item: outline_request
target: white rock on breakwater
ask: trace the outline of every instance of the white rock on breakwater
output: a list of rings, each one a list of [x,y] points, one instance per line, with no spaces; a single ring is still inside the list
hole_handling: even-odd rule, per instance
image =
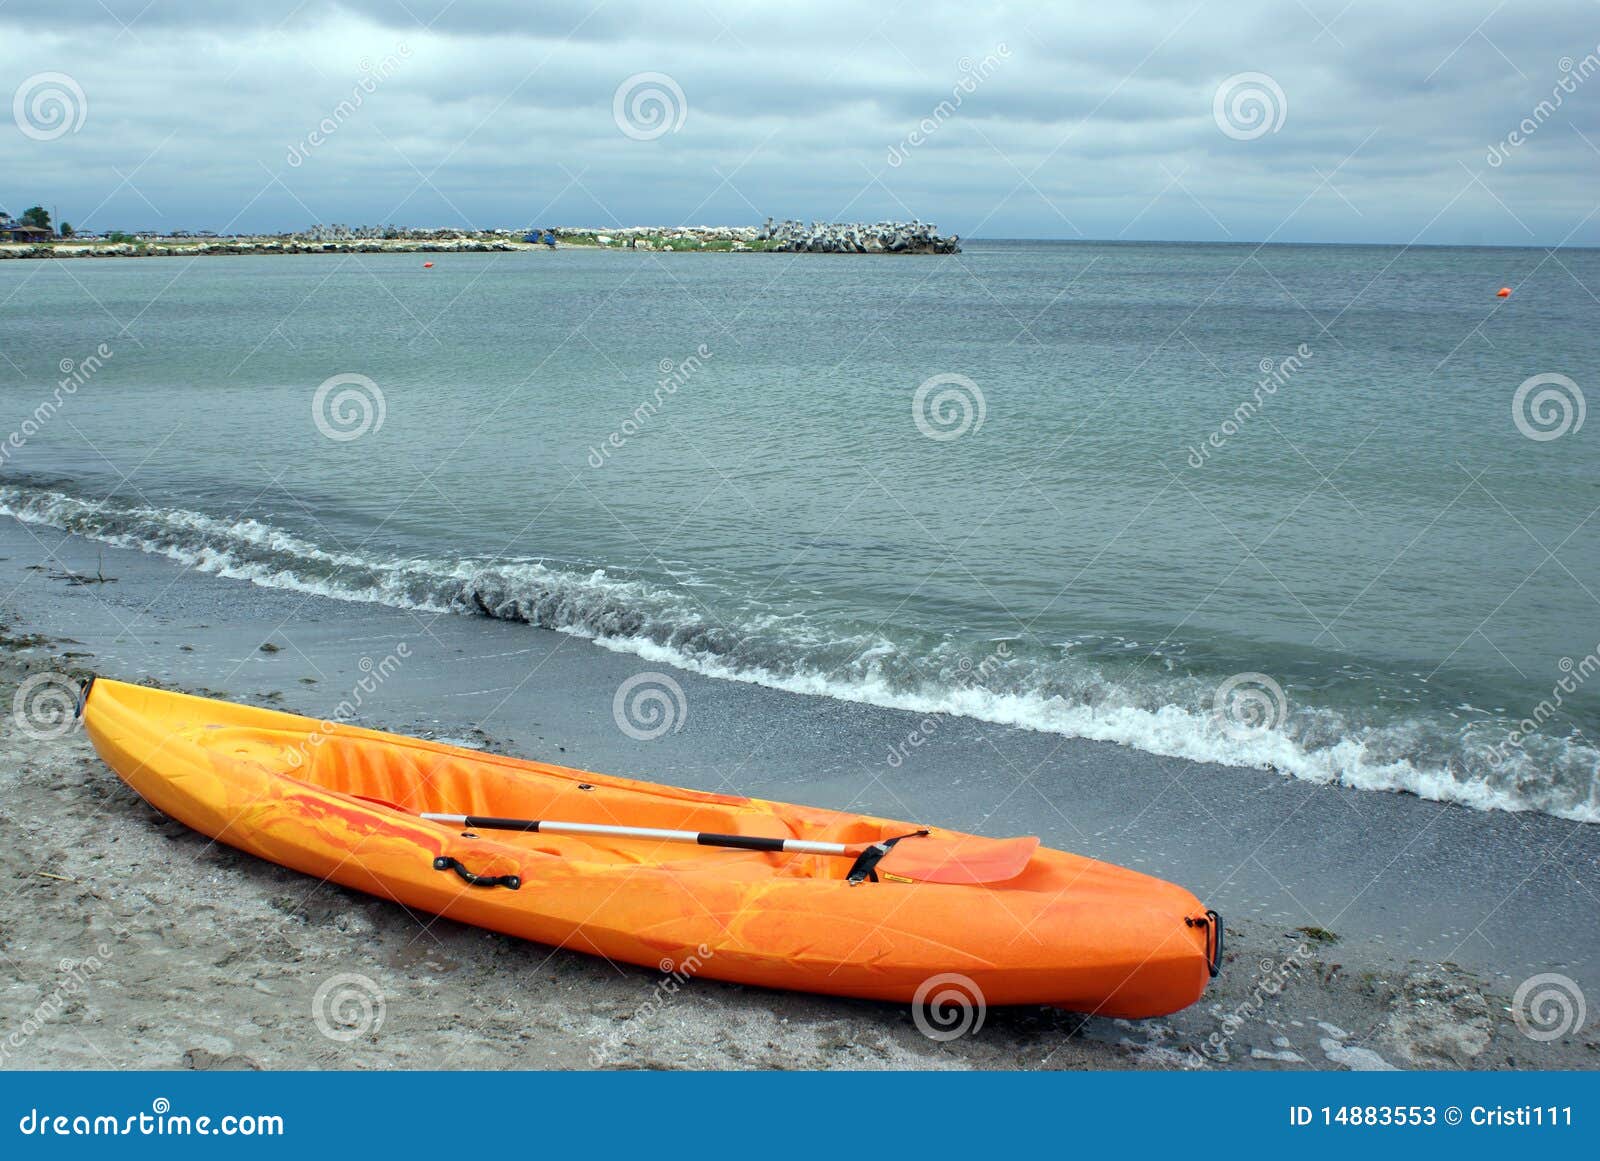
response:
[[[868,224],[812,222],[808,227],[796,219],[776,223],[770,218],[757,236],[757,240],[774,243],[767,248],[783,252],[952,254],[960,252],[959,236],[940,236],[932,223],[888,221]]]

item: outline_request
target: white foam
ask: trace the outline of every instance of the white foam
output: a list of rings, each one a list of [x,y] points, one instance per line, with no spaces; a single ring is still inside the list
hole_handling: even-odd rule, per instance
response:
[[[616,578],[597,568],[581,575],[532,561],[493,565],[413,559],[373,559],[323,549],[299,536],[249,518],[231,523],[182,509],[108,508],[56,492],[0,486],[0,512],[24,522],[62,528],[114,545],[158,554],[197,571],[311,595],[439,613],[464,607],[458,588],[490,589],[506,601],[506,617],[534,619],[526,610],[534,608],[540,624],[658,664],[800,694],[853,701],[925,715],[953,715],[1008,726],[1124,745],[1156,755],[1238,767],[1271,768],[1306,782],[1408,793],[1483,810],[1539,810],[1580,821],[1600,823],[1600,806],[1592,798],[1576,805],[1533,802],[1515,777],[1503,785],[1402,759],[1388,760],[1375,755],[1420,726],[1404,722],[1379,729],[1339,728],[1344,735],[1331,745],[1309,747],[1280,728],[1242,734],[1226,731],[1203,707],[1172,703],[1153,708],[1138,704],[1138,693],[1100,684],[1093,704],[1035,692],[992,690],[972,681],[906,688],[886,678],[882,664],[903,657],[902,645],[878,633],[840,640],[791,614],[751,613],[740,634],[772,637],[785,655],[781,669],[658,640],[644,633],[617,632],[619,621],[639,622],[675,642],[704,624],[695,604],[642,582]],[[851,660],[826,672],[807,661],[807,652],[826,646],[847,647]],[[137,524],[139,531],[120,531],[118,525]]]
[[[1309,751],[1278,729],[1240,737],[1222,730],[1212,716],[1169,704],[1153,711],[1135,706],[1078,705],[1057,697],[996,692],[976,687],[905,693],[874,677],[845,680],[812,672],[784,674],[758,668],[738,668],[643,638],[597,639],[602,647],[722,679],[742,681],[796,693],[854,701],[923,714],[951,714],[998,724],[1124,745],[1156,755],[1238,767],[1270,767],[1305,781],[1374,790],[1399,791],[1482,810],[1523,811],[1535,808],[1513,792],[1491,786],[1482,780],[1460,781],[1445,769],[1419,767],[1408,761],[1374,761],[1367,756],[1368,742],[1349,737],[1329,747]],[[1578,821],[1600,822],[1600,808],[1588,804],[1549,812]]]

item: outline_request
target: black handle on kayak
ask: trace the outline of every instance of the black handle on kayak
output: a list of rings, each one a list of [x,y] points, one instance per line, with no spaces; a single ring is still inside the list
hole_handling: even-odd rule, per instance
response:
[[[453,857],[440,855],[433,860],[434,869],[443,871],[452,870],[465,882],[475,887],[491,888],[499,886],[515,891],[521,887],[521,878],[514,874],[494,876],[474,873],[461,862]]]
[[[95,675],[91,674],[80,687],[79,695],[76,703],[74,715],[75,719],[81,719],[85,710],[89,696],[96,679]]]
[[[1206,959],[1210,978],[1216,978],[1221,973],[1224,945],[1224,930],[1222,918],[1218,912],[1212,909],[1207,909],[1202,918],[1186,917],[1185,922],[1188,927],[1201,926],[1207,928],[1206,943]]]
[[[1214,954],[1210,959],[1208,966],[1211,978],[1216,978],[1221,973],[1224,945],[1224,930],[1222,917],[1216,910],[1208,909],[1206,913],[1214,933]]]

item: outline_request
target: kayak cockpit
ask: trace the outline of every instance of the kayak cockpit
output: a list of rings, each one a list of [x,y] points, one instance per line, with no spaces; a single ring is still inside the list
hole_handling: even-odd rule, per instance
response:
[[[524,762],[439,747],[397,745],[342,733],[321,736],[281,730],[223,726],[203,730],[197,740],[228,762],[271,771],[294,781],[355,799],[368,808],[393,811],[410,818],[436,813],[555,819],[577,822],[839,843],[871,843],[888,836],[882,822],[852,815],[611,778],[550,766],[530,771]],[[491,840],[527,851],[606,864],[697,865],[713,860],[733,874],[746,865],[749,873],[831,879],[844,878],[850,861],[820,856],[785,856],[627,838],[497,832]]]

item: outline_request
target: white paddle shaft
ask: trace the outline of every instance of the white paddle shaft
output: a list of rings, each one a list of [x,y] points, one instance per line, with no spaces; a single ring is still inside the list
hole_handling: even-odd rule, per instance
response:
[[[582,836],[631,838],[802,854],[854,856],[860,853],[860,848],[838,843],[652,828],[546,820],[520,820],[458,814],[424,813],[420,816],[427,820],[472,828],[520,830],[530,832]]]

